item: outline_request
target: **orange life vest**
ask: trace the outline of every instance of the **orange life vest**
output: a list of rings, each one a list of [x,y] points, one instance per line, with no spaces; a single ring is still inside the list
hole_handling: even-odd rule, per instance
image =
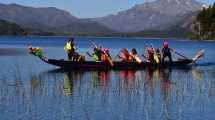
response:
[[[101,61],[108,61],[108,54],[102,54],[101,59]]]

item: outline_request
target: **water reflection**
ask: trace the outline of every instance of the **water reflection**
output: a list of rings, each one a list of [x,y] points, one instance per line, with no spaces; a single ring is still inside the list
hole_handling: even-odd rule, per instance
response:
[[[84,87],[85,83],[86,84],[93,87],[91,88],[96,88],[100,89],[116,87],[121,89],[135,89],[144,88],[145,91],[149,91],[147,92],[151,95],[155,94],[153,92],[156,87],[157,84],[160,84],[161,92],[165,94],[170,87],[170,86],[175,84],[171,82],[171,77],[172,71],[169,67],[169,69],[158,69],[148,68],[148,69],[140,71],[131,70],[113,71],[63,71],[59,70],[53,71],[44,72],[41,76],[55,76],[62,77],[63,81],[63,88],[65,95],[70,96],[68,95],[73,95],[74,89],[74,88],[79,87]],[[35,90],[35,85],[40,85],[38,84],[42,82],[40,80],[36,81],[32,79],[31,81],[32,85],[31,85]]]
[[[136,75],[136,71],[130,70],[126,70],[124,71],[120,71],[119,74],[120,82],[121,80],[125,88],[134,88],[135,87],[135,83],[136,77],[139,77]]]
[[[196,80],[202,80],[206,77],[205,76],[204,70],[199,69],[197,68],[196,68],[192,70],[192,74]]]
[[[64,87],[63,85],[65,95],[69,96],[73,94],[73,86],[75,83],[75,81],[81,80],[84,74],[84,72],[80,71],[75,71],[73,72],[66,72],[64,75]]]
[[[0,48],[0,56],[15,56],[26,55],[27,54],[26,50],[22,48],[23,49],[19,48]]]
[[[214,69],[191,68],[189,69],[173,69],[169,68],[163,69],[148,68],[143,70],[132,70],[110,71],[69,71],[55,70],[43,72],[39,74],[30,73],[26,80],[21,76],[16,79],[10,81],[10,85],[4,84],[5,80],[1,80],[0,97],[0,110],[4,117],[10,114],[17,115],[21,114],[20,119],[22,119],[27,113],[29,117],[36,114],[40,118],[46,117],[49,119],[150,119],[184,119],[188,118],[201,119],[207,116],[210,119],[214,118],[213,114],[212,114],[215,109],[215,88]],[[195,115],[194,117],[188,114],[191,112]],[[6,109],[7,112],[2,112],[2,108]],[[12,109],[15,107],[20,109]],[[12,105],[11,109],[8,107]],[[10,113],[8,111],[14,111]]]
[[[35,94],[39,92],[37,91],[40,91],[42,87],[43,83],[42,82],[42,78],[39,76],[32,75],[30,78],[31,94],[31,95],[35,95]]]
[[[93,87],[95,88],[100,87],[104,87],[102,88],[108,87],[108,82],[110,78],[109,79],[110,75],[110,72],[108,71],[92,71],[92,75],[91,79],[93,82]]]

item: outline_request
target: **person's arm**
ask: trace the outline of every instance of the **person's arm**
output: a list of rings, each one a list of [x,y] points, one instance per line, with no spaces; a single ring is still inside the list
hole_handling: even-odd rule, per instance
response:
[[[162,52],[161,50],[162,56],[164,53],[164,48],[162,48]]]

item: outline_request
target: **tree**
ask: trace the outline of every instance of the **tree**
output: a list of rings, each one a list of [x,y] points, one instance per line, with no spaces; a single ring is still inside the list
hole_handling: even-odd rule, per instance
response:
[[[197,16],[196,21],[195,28],[198,28],[198,30],[201,30],[201,34],[196,34],[197,37],[198,35],[200,39],[215,39],[215,2],[213,5],[208,7],[209,8],[203,8]]]

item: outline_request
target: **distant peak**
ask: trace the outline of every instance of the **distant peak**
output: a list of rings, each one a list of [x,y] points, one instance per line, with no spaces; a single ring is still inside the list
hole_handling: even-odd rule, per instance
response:
[[[168,2],[168,3],[173,2],[180,3],[193,2],[199,2],[196,0],[158,0],[156,1]]]
[[[12,3],[7,5],[11,6],[21,6],[21,5],[14,3]]]
[[[60,10],[55,7],[47,7],[47,8],[51,9]]]
[[[17,4],[18,3],[5,4],[0,3],[0,5],[10,6],[15,7],[22,7],[29,8],[33,8],[44,9],[42,8],[50,9],[61,10],[55,7],[38,7],[28,6]]]
[[[209,8],[209,6],[205,4],[204,5],[203,3],[202,8],[207,8],[205,9]]]

